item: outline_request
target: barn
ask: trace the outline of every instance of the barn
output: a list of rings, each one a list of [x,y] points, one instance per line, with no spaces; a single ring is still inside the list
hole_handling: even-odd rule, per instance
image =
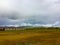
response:
[[[0,31],[5,31],[5,27],[0,27]]]

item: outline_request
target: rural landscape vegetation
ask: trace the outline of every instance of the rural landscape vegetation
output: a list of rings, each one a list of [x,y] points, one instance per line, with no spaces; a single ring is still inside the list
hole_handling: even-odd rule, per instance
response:
[[[33,27],[27,28],[25,27],[19,30],[12,30],[14,29],[10,30],[4,30],[6,31],[1,30],[0,33],[0,45],[60,45],[60,28],[56,27],[47,27],[49,28],[43,27]]]

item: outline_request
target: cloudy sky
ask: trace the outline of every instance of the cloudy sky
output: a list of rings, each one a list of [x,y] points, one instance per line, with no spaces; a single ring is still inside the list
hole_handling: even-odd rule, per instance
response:
[[[60,0],[0,0],[0,25],[14,25],[27,24],[53,24],[57,22],[59,23],[60,21]]]

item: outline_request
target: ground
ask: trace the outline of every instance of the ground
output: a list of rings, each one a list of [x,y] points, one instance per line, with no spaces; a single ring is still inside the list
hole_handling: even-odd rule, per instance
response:
[[[60,45],[60,28],[30,28],[22,30],[19,30],[15,31],[17,30],[13,31],[15,30],[9,31],[0,31],[0,45]]]

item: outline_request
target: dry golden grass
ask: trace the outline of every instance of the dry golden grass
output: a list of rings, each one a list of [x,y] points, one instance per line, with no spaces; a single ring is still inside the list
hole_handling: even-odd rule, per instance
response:
[[[60,30],[58,29],[38,29],[40,30],[36,29],[31,30],[33,29],[29,30],[24,30],[20,32],[21,31],[6,31],[0,32],[0,45],[60,45]]]

